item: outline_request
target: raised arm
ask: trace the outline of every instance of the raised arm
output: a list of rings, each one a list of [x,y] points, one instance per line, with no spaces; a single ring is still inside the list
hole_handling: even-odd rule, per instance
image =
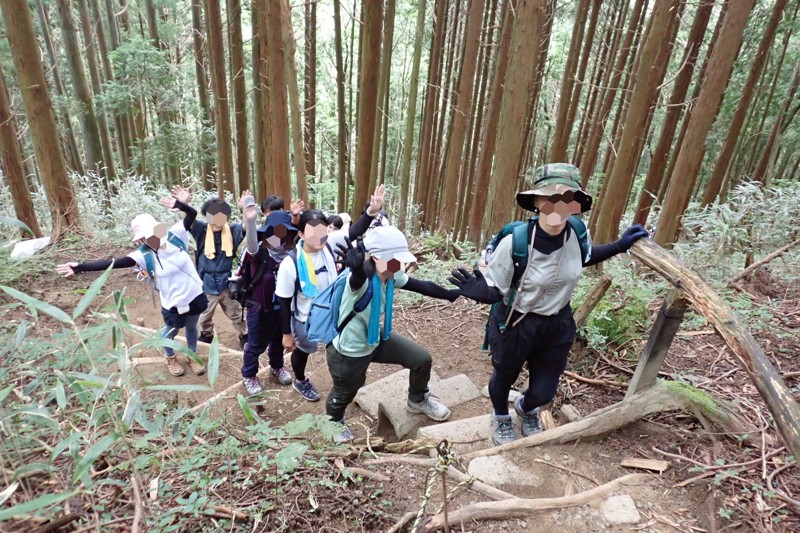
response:
[[[258,240],[256,226],[256,219],[258,215],[258,210],[253,195],[247,195],[242,200],[242,204],[246,249],[251,255],[255,255],[258,251]]]
[[[350,269],[349,284],[351,290],[356,291],[360,289],[367,280],[368,276],[364,266],[366,251],[363,244],[363,241],[359,238],[355,247],[349,239],[345,239],[345,244],[339,244],[337,247],[337,253],[342,258],[337,261]]]
[[[174,211],[179,210],[185,213],[183,221],[183,226],[187,231],[191,230],[193,224],[197,217],[197,211],[189,205],[191,195],[189,190],[179,185],[175,185],[172,190],[172,197],[163,198],[158,202],[162,205]]]
[[[373,220],[379,213],[384,203],[385,191],[384,185],[379,185],[371,196],[370,205],[355,223],[351,224],[348,231],[348,237],[352,240],[365,234]]]

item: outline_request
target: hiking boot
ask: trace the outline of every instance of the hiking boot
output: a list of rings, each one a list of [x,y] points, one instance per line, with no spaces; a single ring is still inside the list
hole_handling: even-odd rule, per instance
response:
[[[172,376],[177,377],[184,376],[185,372],[183,365],[176,359],[178,358],[174,356],[172,357],[165,357],[165,365]]]
[[[525,437],[536,434],[542,431],[539,416],[540,409],[538,407],[526,412],[523,408],[524,394],[521,394],[514,402],[514,407],[515,411],[521,420],[521,425],[522,435]]]
[[[290,373],[283,367],[279,368],[280,369],[271,368],[271,375],[282,385],[288,385],[292,383],[293,379]]]
[[[208,333],[202,332],[198,337],[198,341],[201,342],[208,344],[211,344],[213,340],[213,333]]]
[[[341,424],[342,428],[341,432],[333,436],[334,442],[339,444],[348,442],[354,439],[354,435],[349,427],[346,423],[344,418],[336,423]]]
[[[517,436],[513,424],[513,419],[511,415],[493,415],[491,416],[492,428],[491,442],[495,445],[501,445],[510,443],[517,439]]]
[[[304,381],[293,380],[293,387],[302,397],[308,401],[313,402],[320,400],[321,395],[310,381],[306,378]]]
[[[407,410],[411,412],[424,414],[435,421],[445,421],[450,416],[450,412],[449,408],[435,400],[430,398],[430,394],[429,393],[425,395],[424,400],[420,402],[413,402],[409,399],[407,402]]]
[[[262,392],[263,388],[260,381],[257,377],[253,376],[254,377],[244,377],[242,381],[247,391],[251,395],[256,395]]]
[[[244,350],[247,343],[248,337],[247,333],[242,335],[239,335],[239,339],[240,347]]]
[[[198,362],[194,359],[190,357],[187,357],[189,365],[193,373],[198,376],[205,374],[206,370],[202,362]]]

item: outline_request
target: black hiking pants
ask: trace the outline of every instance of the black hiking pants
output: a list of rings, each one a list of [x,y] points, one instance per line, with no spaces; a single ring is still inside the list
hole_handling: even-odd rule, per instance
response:
[[[566,368],[568,354],[575,338],[576,326],[569,303],[554,316],[546,316],[529,313],[517,324],[501,333],[497,324],[505,318],[505,306],[498,306],[490,318],[488,335],[492,355],[493,373],[489,383],[489,394],[496,415],[508,415],[508,395],[526,362],[529,370],[529,383],[524,395],[523,409],[529,411],[550,402],[556,395],[559,378]],[[508,323],[513,324],[521,314],[515,312]]]

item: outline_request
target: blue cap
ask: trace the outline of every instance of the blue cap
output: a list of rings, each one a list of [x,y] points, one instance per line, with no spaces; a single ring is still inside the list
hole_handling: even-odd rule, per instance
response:
[[[257,230],[258,233],[265,233],[269,230],[281,224],[283,224],[288,230],[297,231],[297,228],[292,223],[292,217],[289,212],[280,210],[282,211],[274,211],[269,213],[266,218],[264,225]]]

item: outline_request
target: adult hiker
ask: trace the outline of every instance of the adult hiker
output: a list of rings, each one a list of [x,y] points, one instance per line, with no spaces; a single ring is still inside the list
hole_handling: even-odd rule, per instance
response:
[[[436,421],[445,421],[450,415],[449,408],[431,397],[428,387],[432,364],[431,354],[416,342],[392,331],[392,321],[394,290],[400,288],[428,296],[453,302],[459,295],[459,291],[445,289],[437,284],[412,278],[405,273],[405,265],[417,260],[409,251],[406,239],[400,230],[391,226],[381,226],[370,230],[354,247],[349,239],[337,248],[342,262],[349,270],[341,296],[336,324],[339,332],[326,347],[328,368],[333,382],[326,404],[326,412],[333,420],[342,424],[342,432],[334,438],[341,443],[354,437],[345,420],[345,411],[366,379],[367,369],[371,363],[397,364],[410,369],[407,408],[410,412],[421,413]],[[359,312],[358,307],[363,302],[362,296],[366,301]]]
[[[599,263],[629,249],[635,241],[649,235],[642,225],[629,226],[618,241],[603,245],[591,245],[585,226],[575,215],[591,209],[592,198],[582,190],[579,170],[569,163],[546,164],[529,172],[526,181],[532,186],[516,195],[517,205],[536,214],[521,230],[523,256],[518,255],[514,232],[502,238],[488,259],[484,275],[477,268],[472,274],[460,267],[449,280],[459,287],[460,295],[484,303],[494,304],[487,328],[487,335],[492,357],[493,372],[489,384],[489,394],[493,406],[492,423],[492,441],[498,445],[514,441],[517,437],[508,407],[509,392],[527,361],[530,383],[513,404],[521,421],[521,434],[526,437],[541,431],[539,416],[540,407],[553,400],[557,391],[559,378],[566,368],[568,353],[575,337],[576,327],[570,306],[570,300],[584,267]]]
[[[185,213],[184,219],[176,223],[168,230],[165,224],[158,222],[151,214],[139,214],[131,221],[132,241],[139,248],[123,257],[79,263],[71,262],[57,265],[56,270],[66,277],[82,272],[106,270],[111,265],[115,268],[136,268],[141,278],[147,278],[159,293],[161,312],[165,325],[161,332],[161,337],[172,340],[180,329],[184,329],[189,350],[196,352],[198,336],[197,324],[200,314],[206,309],[208,302],[193,260],[188,252],[189,231],[197,215],[195,209],[174,197],[160,199],[161,204],[170,209],[177,209]],[[164,346],[165,363],[170,374],[177,377],[185,373],[172,348]],[[188,357],[191,369],[197,376],[205,372],[205,366]]]
[[[290,214],[283,210],[276,210],[268,213],[264,225],[257,230],[255,221],[258,215],[258,210],[253,197],[249,195],[243,198],[242,205],[245,230],[246,252],[242,262],[242,275],[245,281],[248,333],[248,341],[244,349],[242,371],[243,383],[249,394],[254,395],[263,391],[263,387],[257,376],[260,355],[267,350],[271,374],[282,386],[292,383],[292,375],[284,368],[280,321],[280,304],[275,292],[278,267],[291,249],[298,230],[292,223]]]
[[[278,272],[276,293],[281,302],[282,343],[285,349],[292,351],[291,362],[294,374],[293,387],[307,401],[318,401],[321,395],[305,374],[309,355],[317,352],[318,344],[308,340],[305,326],[313,299],[327,287],[337,277],[338,271],[332,245],[345,243],[336,239],[339,234],[329,233],[328,219],[321,210],[308,210],[300,214],[298,228],[300,241],[290,254],[281,264]],[[381,184],[376,189],[370,200],[369,207],[355,224],[342,231],[341,239],[354,239],[364,234],[374,218],[380,211],[383,204],[385,189]]]

